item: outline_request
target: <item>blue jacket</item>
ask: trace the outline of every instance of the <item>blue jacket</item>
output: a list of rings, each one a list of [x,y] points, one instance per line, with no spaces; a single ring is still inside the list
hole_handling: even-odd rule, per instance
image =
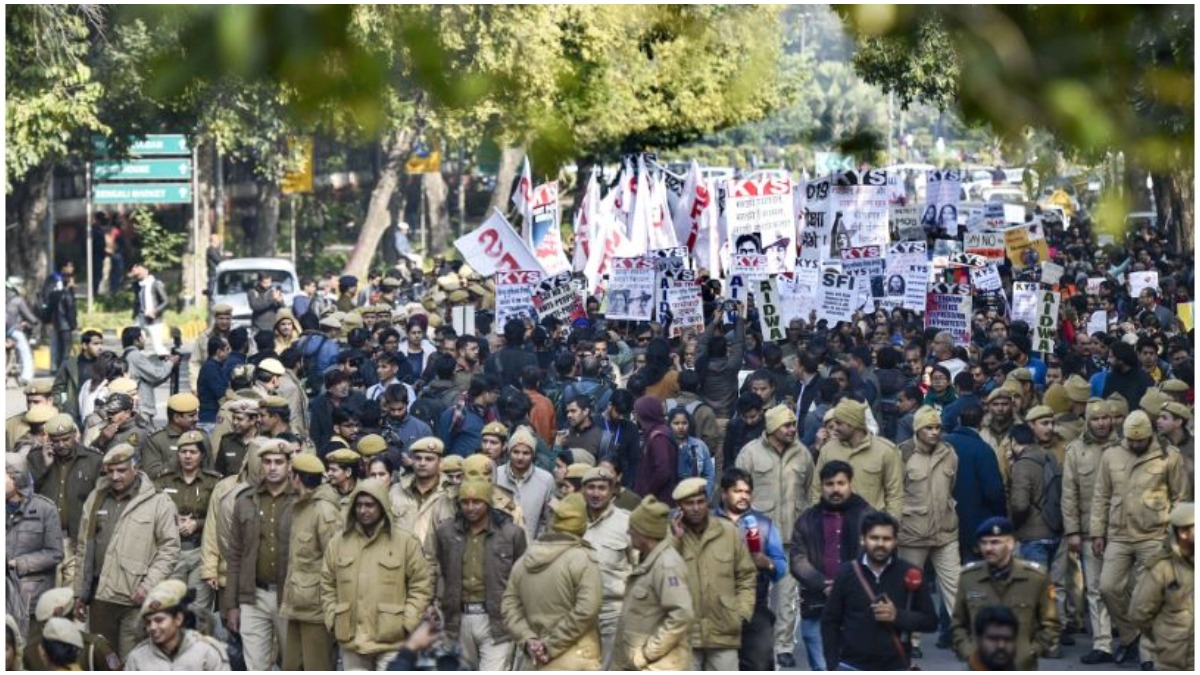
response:
[[[444,442],[446,455],[454,454],[463,457],[467,457],[479,450],[481,446],[482,430],[487,423],[485,416],[473,405],[467,405],[462,407],[463,415],[461,423],[457,428],[451,429],[456,406],[450,406],[443,411],[438,421],[436,434]]]
[[[963,409],[969,405],[982,405],[980,397],[973,393],[961,396],[942,410],[941,419],[944,433],[953,433],[959,424],[959,417]]]
[[[228,388],[229,382],[228,374],[223,369],[222,364],[213,358],[209,358],[202,365],[198,376],[199,422],[204,423],[215,423],[221,400]]]
[[[955,432],[944,436],[944,440],[953,447],[958,457],[958,469],[953,491],[959,523],[959,536],[960,548],[968,552],[973,548],[974,532],[988,518],[1007,515],[1007,506],[1003,480],[993,448],[972,428],[960,426]]]
[[[764,513],[752,508],[735,523],[744,537],[752,525],[758,528],[760,535],[760,540],[764,542],[763,552],[774,564],[774,572],[767,570],[759,570],[756,579],[756,602],[767,603],[770,583],[778,583],[788,572],[788,561],[778,529],[770,518]],[[724,506],[720,505],[713,511],[716,517],[727,518]]]

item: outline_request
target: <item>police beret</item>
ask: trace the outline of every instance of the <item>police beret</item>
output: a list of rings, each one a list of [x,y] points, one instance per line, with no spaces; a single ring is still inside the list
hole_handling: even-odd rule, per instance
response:
[[[23,391],[24,395],[51,395],[53,384],[53,379],[43,378],[38,378],[30,381],[25,387]]]
[[[136,451],[134,447],[127,443],[119,443],[107,451],[103,457],[102,464],[106,466],[124,463],[132,460],[136,456]]]
[[[989,403],[1002,398],[1012,399],[1015,393],[1005,387],[1000,387],[993,390],[987,397],[986,402]]]
[[[27,410],[24,416],[24,421],[29,424],[45,424],[58,414],[59,412],[55,407],[49,404],[40,404],[34,406]]]
[[[197,397],[190,393],[179,393],[169,397],[167,403],[168,410],[180,413],[188,413],[197,412],[199,407],[199,401]]]
[[[1033,375],[1031,369],[1022,367],[1023,368],[1016,368],[1009,373],[1007,377],[1014,380],[1025,382],[1033,382]]]
[[[258,412],[259,406],[259,401],[246,398],[240,398],[233,401],[228,407],[229,411],[234,413],[253,414]]]
[[[140,616],[144,617],[151,614],[181,606],[187,594],[187,587],[184,582],[176,579],[168,579],[155,586],[146,597],[140,612]]]
[[[706,494],[707,486],[707,481],[702,478],[689,478],[680,482],[673,492],[671,497],[677,502],[698,495]]]
[[[111,381],[108,386],[108,391],[110,394],[117,393],[128,395],[137,394],[138,386],[136,381],[127,377],[119,377]]]
[[[1013,535],[1016,528],[1012,521],[1005,517],[997,516],[986,520],[975,530],[975,537],[977,540],[987,536],[994,536]]]
[[[206,438],[203,432],[196,430],[190,430],[180,435],[176,444],[178,448],[185,445],[198,445],[203,452]]]
[[[1025,421],[1030,422],[1048,417],[1053,418],[1055,414],[1054,410],[1048,406],[1042,405],[1032,407],[1025,417]]]
[[[305,453],[299,453],[293,457],[292,464],[293,471],[311,475],[322,475],[326,472],[324,464],[320,459],[314,455]]]
[[[576,463],[569,465],[565,478],[576,479],[583,479],[592,467],[585,463]]]
[[[51,617],[44,625],[42,635],[44,640],[64,643],[82,649],[84,645],[81,631],[73,621],[59,617]]]
[[[35,608],[35,617],[38,621],[45,622],[51,618],[60,610],[69,610],[73,608],[75,597],[73,589],[69,587],[59,587],[47,591],[40,596]]]
[[[502,441],[507,439],[508,435],[508,430],[504,424],[495,421],[485,425],[481,432],[481,436],[495,436],[501,439]]]
[[[441,461],[440,470],[444,474],[464,472],[464,462],[463,458],[457,455],[450,455]]]
[[[440,456],[444,454],[445,450],[444,444],[440,439],[431,436],[424,437],[413,442],[410,446],[410,452],[415,453],[420,452],[436,454]]]
[[[281,410],[289,409],[289,404],[287,400],[282,397],[275,395],[271,395],[262,399],[259,403],[261,409],[270,410],[270,409]]]
[[[587,473],[583,476],[582,483],[585,484],[595,481],[603,480],[611,483],[615,482],[616,478],[615,474],[606,467],[600,466],[589,469]]]
[[[274,358],[265,358],[258,364],[258,368],[272,375],[281,376],[285,374],[285,370],[284,367],[280,361]]]
[[[1161,411],[1163,403],[1170,400],[1162,391],[1152,388],[1148,388],[1139,402],[1139,407],[1149,415],[1156,415]]]
[[[1171,414],[1178,418],[1190,421],[1192,420],[1192,413],[1185,404],[1174,401],[1170,401],[1163,404],[1161,408],[1161,412],[1166,412]]]
[[[323,328],[338,329],[342,328],[342,322],[340,317],[335,313],[321,318],[319,322],[319,327]]]
[[[272,454],[291,455],[291,448],[287,441],[280,439],[255,439],[258,443],[258,447],[254,450],[254,455],[259,458]]]
[[[339,448],[339,449],[329,453],[325,456],[325,460],[329,463],[341,466],[358,464],[362,458],[360,454],[348,448]]]
[[[213,311],[213,315],[231,315],[233,312],[233,307],[228,304],[222,303],[214,306]]]
[[[1170,379],[1165,381],[1160,385],[1160,389],[1165,393],[1178,394],[1185,394],[1189,388],[1185,382],[1177,379]]]
[[[387,450],[387,442],[382,436],[375,434],[369,434],[360,438],[356,445],[357,452],[364,458],[369,458],[382,453]]]
[[[110,414],[118,412],[133,410],[134,404],[133,400],[128,394],[120,393],[110,393],[105,400],[104,405],[104,410]]]

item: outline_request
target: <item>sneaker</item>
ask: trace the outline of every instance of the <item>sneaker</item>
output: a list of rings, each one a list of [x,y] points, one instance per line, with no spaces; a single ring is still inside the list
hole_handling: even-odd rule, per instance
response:
[[[1094,665],[1104,663],[1111,663],[1115,660],[1110,653],[1095,649],[1080,658],[1081,663],[1089,665]]]
[[[796,667],[795,659],[791,653],[782,653],[777,656],[777,663],[780,668],[792,668]]]
[[[1061,650],[1061,647],[1056,645],[1047,650],[1044,655],[1044,658],[1051,660],[1057,660],[1063,658]]]

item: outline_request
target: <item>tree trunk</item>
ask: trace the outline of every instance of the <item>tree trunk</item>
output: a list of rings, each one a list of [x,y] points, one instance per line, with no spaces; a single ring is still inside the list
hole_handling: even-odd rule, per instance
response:
[[[6,229],[7,259],[8,275],[25,277],[27,294],[38,292],[50,269],[46,223],[49,206],[49,195],[52,172],[47,166],[40,166],[31,170],[22,182],[16,185],[11,198],[15,201],[18,220],[14,228]],[[80,279],[86,278],[86,268],[82,268]],[[78,282],[79,287],[86,289],[86,282]],[[101,270],[95,270],[95,274],[100,274]]]
[[[259,207],[255,235],[251,244],[251,255],[259,257],[271,257],[277,255],[277,244],[282,196],[281,188],[277,180],[268,182],[259,182],[257,186]]]
[[[424,196],[424,202],[428,213],[429,233],[429,244],[425,255],[445,255],[451,246],[451,226],[448,207],[449,189],[444,177],[440,172],[422,174],[422,188]]]
[[[511,198],[525,152],[524,146],[504,148],[501,153],[496,181],[485,219],[490,216],[495,208],[506,214],[512,209]]]
[[[188,227],[186,249],[183,256],[183,297],[192,298],[197,305],[203,305],[204,292],[207,288],[208,275],[205,255],[212,230],[214,209],[216,197],[215,188],[215,145],[209,137],[199,137],[195,167],[198,209],[191,217],[197,220],[195,228],[190,221]]]
[[[361,226],[358,239],[343,272],[364,280],[381,239],[391,225],[390,203],[397,187],[402,168],[406,159],[411,152],[414,135],[412,128],[405,128],[388,135],[382,142],[382,148],[384,160],[377,183],[372,191],[367,213]]]
[[[1167,233],[1171,245],[1174,250],[1190,251],[1193,247],[1194,237],[1194,167],[1189,159],[1180,157],[1175,165],[1173,171],[1162,173],[1156,172],[1152,174],[1154,195],[1160,230]]]

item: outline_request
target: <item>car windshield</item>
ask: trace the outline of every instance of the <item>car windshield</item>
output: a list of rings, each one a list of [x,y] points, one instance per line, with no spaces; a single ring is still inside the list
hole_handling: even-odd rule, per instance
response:
[[[227,295],[241,293],[247,293],[257,282],[257,276],[260,270],[226,270],[221,272],[217,280],[216,289],[217,295]],[[272,276],[272,284],[278,286],[283,293],[294,293],[293,281],[290,275],[282,271],[269,272]]]

